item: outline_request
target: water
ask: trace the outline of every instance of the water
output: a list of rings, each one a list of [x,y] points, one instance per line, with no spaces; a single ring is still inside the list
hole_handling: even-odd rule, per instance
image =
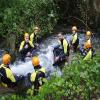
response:
[[[48,76],[55,74],[59,75],[63,75],[62,74],[59,68],[60,67],[55,67],[52,65],[54,61],[53,48],[54,47],[58,45],[58,40],[56,35],[54,35],[49,37],[41,43],[40,44],[40,49],[41,50],[37,51],[38,56],[39,54],[40,61],[40,65],[46,68],[46,72]],[[11,70],[12,70],[14,74],[19,75],[25,75],[34,71],[34,67],[32,66],[31,59],[27,59],[25,63],[19,61],[14,63],[15,64],[11,65]],[[80,34],[79,36],[80,46],[84,43],[85,39],[85,34]],[[71,36],[70,34],[66,34],[68,35],[65,35],[65,38],[68,40],[69,44],[71,40]],[[94,37],[94,41],[96,41],[96,44],[98,40],[99,42],[99,38],[97,38],[95,39]]]

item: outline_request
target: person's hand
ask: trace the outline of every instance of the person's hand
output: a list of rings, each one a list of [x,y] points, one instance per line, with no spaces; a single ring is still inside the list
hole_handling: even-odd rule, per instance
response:
[[[28,45],[24,45],[26,46],[23,48],[27,49],[28,47]]]
[[[57,62],[59,60],[59,56],[55,58],[55,62]]]
[[[37,43],[34,44],[38,47],[39,47],[39,44]]]
[[[29,51],[27,54],[27,57],[30,57],[31,55],[31,53]]]

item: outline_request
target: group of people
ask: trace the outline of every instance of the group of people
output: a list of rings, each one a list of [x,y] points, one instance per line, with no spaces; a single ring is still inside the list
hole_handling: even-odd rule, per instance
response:
[[[83,55],[83,60],[87,60],[91,59],[94,55],[94,52],[92,43],[91,39],[92,37],[92,33],[89,31],[86,32],[86,34],[85,39],[86,37],[84,44],[83,42],[81,49],[79,46],[79,40],[77,28],[78,27],[74,26],[72,28],[72,38],[69,44],[67,40],[67,39],[64,38],[63,32],[59,32],[58,36],[59,42],[59,46],[56,46],[58,47],[54,49],[54,53],[56,50],[58,54],[57,56],[56,54],[54,61],[55,59],[55,63],[57,63],[57,64],[62,61],[68,62],[69,60],[70,51],[72,48],[73,52],[77,52],[81,53],[82,57]],[[57,51],[59,51],[60,49],[60,52]]]
[[[33,53],[31,52],[37,47],[38,47],[37,39],[38,35],[38,34],[40,30],[38,27],[36,27],[33,29],[33,33],[29,36],[29,34],[27,33],[24,34],[24,41],[21,42],[20,46],[19,51],[21,55],[21,61],[25,61],[25,57],[28,56],[32,56]]]
[[[22,77],[14,75],[9,66],[11,59],[11,58],[10,54],[7,54],[3,55],[2,59],[2,63],[0,67],[0,84],[1,86],[13,88],[18,86],[20,81],[27,78],[24,77],[26,77],[28,78],[30,83],[32,84],[30,88],[28,90],[27,88],[27,93],[29,93],[33,94],[38,92],[42,85],[46,82],[46,78],[45,73],[46,71],[44,67],[40,65],[40,61],[38,56],[33,56],[33,58],[32,56],[32,52],[36,46],[37,47],[38,47],[37,38],[37,34],[40,30],[37,26],[36,28],[35,26],[34,31],[29,37],[29,34],[27,33],[24,34],[24,41],[22,41],[20,46],[19,51],[21,54],[21,60],[24,61],[25,61],[25,57],[30,56],[31,58],[32,57],[32,61],[32,64],[35,70],[34,72],[30,73],[29,73],[25,76]],[[72,28],[72,40],[70,44],[68,43],[67,39],[64,38],[63,32],[59,32],[58,37],[59,42],[59,46],[55,49],[59,49],[63,52],[61,53],[63,54],[55,56],[54,61],[57,62],[64,60],[66,61],[64,62],[68,62],[69,58],[68,60],[70,53],[70,48],[72,48],[74,52],[77,52],[79,49],[78,44],[79,46],[79,40],[78,35],[77,28],[78,27],[74,26]],[[88,60],[92,58],[93,56],[93,49],[91,41],[91,37],[92,33],[89,31],[87,31],[86,34],[86,40],[83,46],[83,50],[82,48],[81,53],[83,54],[84,58],[84,60]]]
[[[36,71],[34,71],[31,73],[29,73],[25,76],[20,76],[14,75],[9,66],[11,60],[11,56],[9,54],[5,54],[2,58],[2,63],[0,67],[0,86],[11,88],[13,88],[13,89],[17,87],[21,87],[20,86],[22,82],[20,81],[24,81],[26,80],[24,79],[29,79],[25,81],[28,81],[30,82],[28,83],[32,85],[28,87],[25,88],[28,88],[26,92],[28,93],[26,94],[30,94],[31,92],[31,95],[34,94],[38,93],[38,91],[45,82],[47,81],[45,75],[45,71],[46,73],[44,66],[43,68],[40,64],[39,58],[36,56],[32,58],[32,64],[35,70]]]

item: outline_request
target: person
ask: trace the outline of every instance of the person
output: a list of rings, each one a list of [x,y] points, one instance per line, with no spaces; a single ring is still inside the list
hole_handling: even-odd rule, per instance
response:
[[[60,48],[60,52],[61,51],[57,56],[55,55],[56,56],[55,59],[55,64],[54,65],[59,62],[67,61],[68,63],[69,51],[69,45],[68,41],[64,38],[63,33],[64,32],[59,32],[58,36],[59,42],[58,40],[59,44],[59,48],[53,49],[55,50]],[[59,51],[58,49],[57,51]],[[54,52],[55,52],[55,51],[54,50]]]
[[[18,85],[19,80],[21,80],[21,78],[14,75],[9,66],[9,65],[11,61],[11,56],[8,54],[4,54],[6,55],[3,55],[2,59],[2,63],[0,67],[0,80],[1,78],[0,82],[1,80],[0,84],[1,83],[0,85],[5,87],[9,87],[12,88]]]
[[[92,46],[91,41],[91,39],[92,33],[89,31],[86,32],[86,38],[84,46],[86,44],[90,44],[90,46]]]
[[[77,51],[79,43],[79,40],[77,32],[77,28],[78,27],[74,26],[72,28],[72,41],[71,42],[73,50],[75,53]]]
[[[38,27],[34,27],[33,32],[30,36],[30,41],[36,46],[38,46],[37,39],[38,36],[37,36],[40,30],[40,28]]]
[[[32,72],[29,76],[30,81],[34,84],[32,85],[31,89],[28,90],[28,92],[32,90],[34,86],[34,92],[31,92],[31,94],[34,94],[32,93],[37,94],[42,85],[47,81],[46,79],[45,72],[46,72],[45,68],[40,65],[39,57],[38,56],[34,56],[32,59],[32,65],[34,66],[35,72]]]
[[[29,40],[29,35],[30,34],[26,33],[24,35],[24,41],[21,42],[20,46],[19,51],[21,55],[21,61],[25,61],[25,57],[28,56],[32,56],[31,53],[33,51],[34,47],[33,43]]]
[[[86,43],[85,41],[84,45],[83,49],[84,47],[84,52],[83,53],[84,59],[82,60],[88,60],[92,59],[95,54],[93,48],[91,40],[91,35],[93,34],[89,31],[87,31],[86,34]]]
[[[89,60],[93,58],[94,55],[95,57],[95,51],[93,50],[93,46],[92,46],[90,41],[86,42],[84,45],[84,49],[85,49],[83,54],[84,58],[83,60]]]
[[[91,35],[92,33],[89,31],[87,31],[86,34],[86,39],[84,44],[83,45],[83,54],[87,49],[92,48]]]

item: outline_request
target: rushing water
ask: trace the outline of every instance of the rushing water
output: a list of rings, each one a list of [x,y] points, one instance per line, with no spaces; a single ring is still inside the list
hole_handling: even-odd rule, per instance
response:
[[[52,65],[54,61],[53,48],[54,47],[58,45],[58,40],[56,35],[54,35],[49,37],[41,43],[40,44],[40,48],[37,52],[38,56],[39,54],[40,61],[40,65],[44,66],[46,69],[47,74],[49,75],[56,74],[60,75],[62,74],[59,68],[60,67],[55,67]],[[26,59],[26,62],[22,63],[24,62],[19,61],[15,62],[12,66],[11,64],[11,70],[12,70],[14,74],[21,75],[27,75],[25,74],[30,73],[34,71],[34,67],[32,66],[31,59]],[[80,34],[79,36],[79,40],[80,46],[84,43],[85,37],[85,35],[84,34]],[[65,38],[68,40],[69,44],[71,40],[71,36],[70,34],[66,34],[68,35],[65,35]],[[100,38],[96,37],[92,40],[94,40],[95,44],[98,44],[99,39]],[[1,54],[2,56],[2,52],[0,52]]]

